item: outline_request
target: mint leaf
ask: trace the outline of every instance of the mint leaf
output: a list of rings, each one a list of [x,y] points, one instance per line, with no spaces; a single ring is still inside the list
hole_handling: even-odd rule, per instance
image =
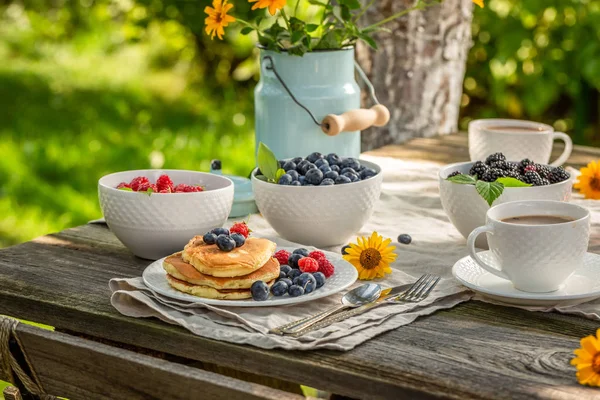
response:
[[[263,175],[255,175],[256,178],[263,181],[268,182],[268,179]]]
[[[306,27],[306,31],[308,32],[312,32],[318,29],[319,27],[319,25],[315,24],[307,24]]]
[[[486,202],[491,206],[494,201],[503,193],[504,187],[501,183],[497,182],[487,182],[478,180],[475,186],[477,191]]]
[[[279,168],[276,173],[276,176],[275,181],[278,182],[282,175],[283,175],[287,172],[286,171],[280,168]]]
[[[149,196],[154,192],[153,188],[151,187],[147,189],[144,193],[145,193]]]
[[[251,27],[245,27],[241,29],[240,33],[243,35],[247,35],[253,31],[254,29]]]
[[[133,189],[128,187],[120,187],[122,188],[118,188],[118,190],[127,191],[133,191]]]
[[[476,184],[477,181],[476,178],[470,175],[462,174],[461,174],[445,179],[447,180],[454,183],[463,184]]]
[[[529,187],[533,185],[521,181],[515,178],[511,177],[501,177],[503,178],[499,178],[495,181],[501,184],[505,187]]]
[[[263,175],[266,177],[269,182],[276,182],[277,172],[279,168],[279,164],[277,159],[273,152],[269,148],[269,147],[262,142],[260,142],[257,156],[258,166]]]

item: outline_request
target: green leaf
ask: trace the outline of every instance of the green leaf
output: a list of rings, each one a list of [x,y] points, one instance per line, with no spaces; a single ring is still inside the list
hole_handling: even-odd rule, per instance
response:
[[[343,31],[340,29],[332,29],[326,33],[315,47],[317,49],[338,49],[342,47],[343,37]]]
[[[307,24],[306,27],[306,31],[308,32],[312,32],[318,29],[319,27],[319,25],[317,24]]]
[[[246,35],[250,33],[254,30],[252,27],[246,27],[242,28],[240,32],[242,35]]]
[[[256,178],[263,181],[268,182],[268,179],[263,175],[255,175]]]
[[[261,142],[260,142],[258,150],[257,158],[258,162],[258,166],[260,170],[267,179],[268,181],[273,182],[275,181],[277,172],[279,168],[279,164],[277,159],[273,152],[269,148],[268,146]]]
[[[308,3],[312,5],[324,7],[328,6],[326,5],[328,4],[315,0],[308,0]]]
[[[282,176],[287,172],[284,169],[280,168],[279,168],[276,173],[276,176],[275,181],[278,182],[281,176]]]
[[[338,0],[338,2],[339,4],[347,6],[348,8],[352,10],[361,8],[361,4],[359,0]]]
[[[378,48],[377,44],[373,38],[368,35],[363,33],[359,33],[359,38],[365,42],[372,48],[376,50],[378,49]]]
[[[302,31],[296,31],[292,33],[291,37],[291,41],[292,43],[296,43],[302,39],[305,35],[306,34]]]
[[[477,181],[476,178],[470,175],[462,174],[461,174],[445,179],[447,180],[454,183],[463,184],[476,184]]]
[[[118,188],[118,190],[127,191],[131,191],[129,192],[133,191],[133,189],[129,187],[120,187],[122,188]]]
[[[147,189],[144,193],[148,195],[149,197],[154,191],[152,187],[151,187]]]
[[[501,183],[495,182],[487,182],[478,180],[476,183],[476,190],[481,196],[488,204],[488,205],[492,206],[493,202],[503,193],[504,187]]]
[[[521,181],[518,179],[511,177],[504,177],[496,179],[496,182],[500,183],[505,187],[529,187],[533,185]]]

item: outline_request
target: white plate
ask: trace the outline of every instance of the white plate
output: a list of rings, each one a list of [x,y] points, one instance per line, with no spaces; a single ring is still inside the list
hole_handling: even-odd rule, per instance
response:
[[[325,252],[328,258],[335,267],[335,272],[326,282],[322,287],[315,290],[311,293],[297,297],[291,297],[287,294],[283,296],[277,297],[271,295],[268,300],[262,301],[255,301],[251,299],[237,300],[226,300],[202,298],[184,293],[173,289],[168,283],[166,277],[166,273],[162,267],[163,258],[156,261],[149,265],[144,271],[142,275],[145,285],[153,291],[159,294],[178,300],[195,303],[200,303],[223,306],[256,307],[288,305],[306,302],[329,296],[339,292],[349,287],[357,280],[358,276],[357,270],[349,263],[333,253],[329,252]],[[277,250],[285,249],[291,253],[295,248],[283,247],[278,247]]]
[[[453,266],[452,273],[456,279],[469,288],[489,298],[510,304],[536,306],[567,305],[564,303],[579,303],[600,297],[600,255],[587,253],[584,259],[584,265],[573,273],[566,281],[559,290],[546,293],[533,293],[521,291],[514,288],[511,282],[498,277],[484,270],[476,264],[470,256],[461,259]],[[493,254],[489,251],[477,253],[483,258],[493,259]]]

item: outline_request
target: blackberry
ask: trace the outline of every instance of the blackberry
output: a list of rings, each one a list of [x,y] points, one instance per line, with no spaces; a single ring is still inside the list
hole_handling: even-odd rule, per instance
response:
[[[489,167],[484,163],[481,161],[477,161],[471,168],[469,172],[470,175],[476,176],[481,179],[482,179],[485,174],[489,171]]]
[[[562,167],[556,167],[551,170],[549,174],[548,179],[551,184],[556,183],[558,183],[569,179],[570,178],[570,174]]]
[[[510,177],[513,178],[518,179],[522,176],[521,175],[518,169],[510,169],[505,171],[506,177]]]
[[[520,164],[517,162],[513,162],[507,161],[507,166],[509,170],[519,170],[520,168]]]
[[[523,169],[529,165],[533,165],[535,163],[529,159],[526,158],[526,159],[521,160],[519,164],[522,171],[524,173]]]
[[[536,166],[533,164],[529,165],[528,165],[523,168],[523,173],[532,172],[538,172]]]
[[[506,161],[506,157],[501,153],[495,153],[488,156],[485,161],[485,164],[490,165],[491,165],[492,162],[505,161]]]
[[[542,179],[538,173],[533,171],[529,171],[524,174],[524,182],[530,184],[534,186],[543,186],[543,182],[544,183]]]
[[[509,164],[508,162],[503,160],[498,160],[500,161],[493,161],[489,163],[489,166],[492,168],[498,168],[504,170],[508,170],[509,168]]]
[[[550,185],[550,183],[548,179],[542,178],[541,182],[542,181],[541,187],[542,186]]]
[[[483,175],[484,176],[480,179],[487,182],[495,182],[498,178],[505,177],[507,172],[498,168],[491,168]]]
[[[450,174],[449,174],[447,178],[449,178],[459,175],[461,175],[461,172],[459,171],[455,171],[453,172]]]
[[[552,169],[552,167],[540,164],[535,164],[536,169],[538,173],[541,177],[545,179],[549,179],[549,176]]]

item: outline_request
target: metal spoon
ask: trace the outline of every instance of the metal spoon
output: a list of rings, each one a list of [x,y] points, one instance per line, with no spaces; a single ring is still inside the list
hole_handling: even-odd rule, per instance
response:
[[[341,300],[342,304],[341,305],[312,316],[294,322],[275,329],[272,331],[283,334],[293,334],[309,327],[333,314],[348,308],[355,308],[374,301],[378,299],[381,293],[381,288],[379,284],[369,283],[357,287],[344,295]]]

